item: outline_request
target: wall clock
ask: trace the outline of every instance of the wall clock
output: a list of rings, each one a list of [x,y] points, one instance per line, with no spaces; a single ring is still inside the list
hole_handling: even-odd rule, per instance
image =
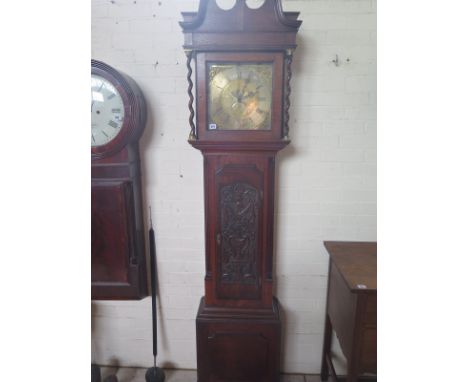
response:
[[[91,147],[96,148],[105,145],[110,142],[118,135],[122,128],[125,114],[125,109],[122,97],[114,85],[104,77],[94,74],[91,77],[91,90],[92,94],[91,101]]]
[[[278,301],[273,295],[273,238],[274,226],[275,154],[288,144],[289,99],[292,55],[296,45],[296,36],[301,23],[298,12],[283,12],[280,0],[257,1],[251,9],[252,0],[237,0],[231,10],[221,9],[215,0],[201,0],[198,12],[184,12],[181,24],[185,38],[184,48],[187,54],[190,134],[188,143],[201,151],[204,159],[205,226],[206,255],[205,296],[201,299],[196,322],[198,382],[226,381],[267,382],[279,381],[281,326]],[[196,69],[196,105],[194,110],[192,70],[192,61]]]
[[[141,177],[139,147],[139,139],[145,127],[146,119],[146,106],[141,91],[132,79],[102,62],[91,60],[91,173],[92,177],[91,196],[91,220],[92,299],[138,299],[147,295],[145,255],[141,193]]]

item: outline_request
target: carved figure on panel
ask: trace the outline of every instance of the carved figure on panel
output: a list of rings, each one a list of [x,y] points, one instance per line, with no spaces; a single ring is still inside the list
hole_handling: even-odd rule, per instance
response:
[[[222,187],[220,195],[221,233],[221,282],[230,283],[253,284],[257,282],[256,259],[258,232],[259,194],[257,189],[245,183],[233,183]]]

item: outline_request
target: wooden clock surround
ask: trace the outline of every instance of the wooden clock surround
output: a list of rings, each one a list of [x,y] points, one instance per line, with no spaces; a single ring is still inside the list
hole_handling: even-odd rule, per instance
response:
[[[142,205],[140,157],[138,141],[146,125],[146,107],[142,93],[134,81],[129,77],[102,62],[91,60],[93,74],[100,76],[111,82],[122,97],[125,113],[122,128],[116,137],[107,144],[91,148],[91,219],[92,299],[112,299],[127,300],[140,299],[148,295],[147,283]]]
[[[185,38],[184,48],[187,54],[190,134],[188,143],[201,151],[204,159],[205,233],[206,259],[205,295],[201,300],[196,321],[198,382],[238,381],[249,382],[279,382],[281,338],[281,323],[278,301],[273,295],[273,240],[274,224],[275,154],[288,144],[289,101],[292,55],[296,45],[296,36],[301,23],[298,12],[283,12],[280,0],[266,0],[259,9],[250,9],[244,0],[238,0],[232,9],[224,10],[218,7],[215,0],[200,0],[199,12],[184,12],[181,24]],[[208,130],[209,63],[258,64],[272,64],[271,121],[269,128],[264,130]],[[196,124],[193,104],[192,59],[196,69]]]

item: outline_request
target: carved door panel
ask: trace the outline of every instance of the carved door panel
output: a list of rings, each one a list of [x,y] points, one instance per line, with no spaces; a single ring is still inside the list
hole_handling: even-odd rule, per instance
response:
[[[231,163],[223,166],[215,175],[215,187],[217,207],[216,244],[215,266],[217,270],[216,282],[216,296],[222,299],[261,300],[262,260],[262,233],[261,229],[263,216],[263,173],[254,164]]]

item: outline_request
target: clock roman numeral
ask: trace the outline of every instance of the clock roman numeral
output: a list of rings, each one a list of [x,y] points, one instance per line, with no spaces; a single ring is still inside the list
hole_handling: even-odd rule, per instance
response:
[[[115,121],[111,120],[109,120],[108,125],[109,125],[114,128],[117,128],[118,126],[118,125]]]
[[[116,95],[117,94],[113,93],[111,94],[106,98],[109,100],[115,97]]]
[[[94,143],[95,142],[95,138],[93,133],[92,135],[92,139]]]
[[[121,109],[119,108],[114,108],[113,110],[112,108],[112,113],[120,113],[121,111]]]
[[[106,136],[108,138],[109,138],[108,134],[104,131],[102,131],[102,134]]]

